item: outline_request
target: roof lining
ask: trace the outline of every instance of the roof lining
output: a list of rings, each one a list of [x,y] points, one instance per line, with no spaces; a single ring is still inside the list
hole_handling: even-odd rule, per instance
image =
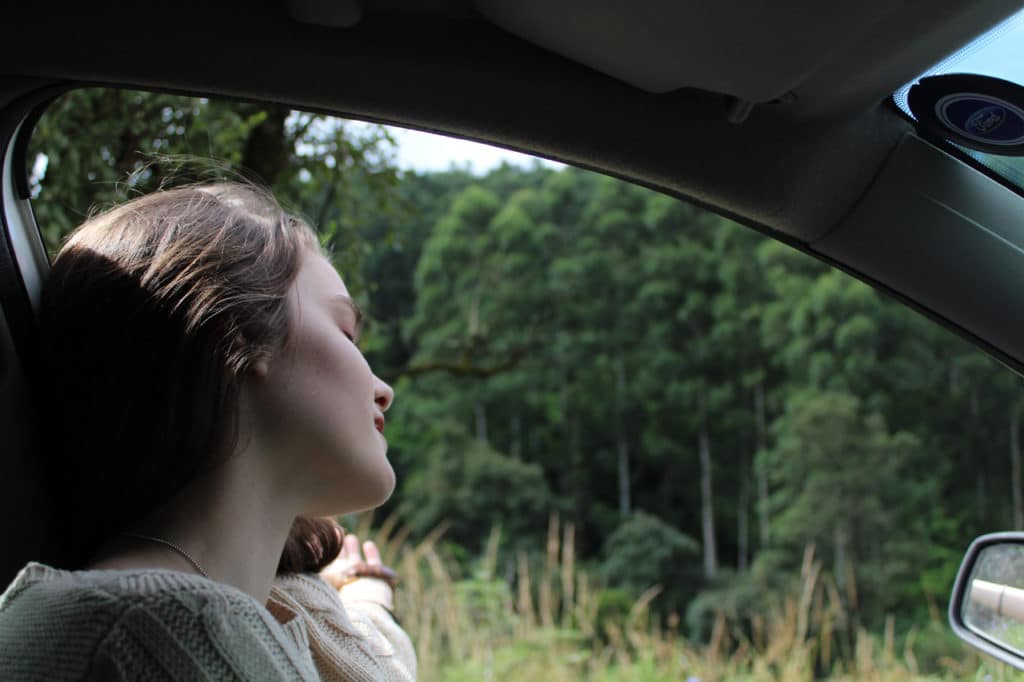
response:
[[[685,90],[659,95],[646,93],[522,41],[482,22],[421,15],[369,15],[354,29],[341,31],[291,22],[271,8],[250,8],[240,14],[219,6],[205,9],[207,20],[197,27],[185,9],[166,21],[164,30],[155,36],[125,29],[124,18],[101,13],[73,19],[46,17],[49,41],[72,45],[83,34],[94,36],[89,49],[71,59],[57,51],[41,49],[31,30],[13,30],[0,47],[0,62],[27,76],[221,94],[247,99],[277,101],[301,108],[351,115],[493,143],[620,176],[748,219],[801,240],[813,239],[844,216],[873,178],[888,153],[910,125],[880,104],[856,115],[800,118],[785,104],[758,106],[742,125],[729,124],[727,97],[697,90]],[[181,35],[191,35],[189,49],[181,49]]]

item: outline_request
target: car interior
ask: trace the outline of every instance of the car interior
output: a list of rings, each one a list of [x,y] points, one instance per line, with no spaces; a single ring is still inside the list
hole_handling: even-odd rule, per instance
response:
[[[920,127],[894,103],[893,93],[974,38],[1022,9],[1019,0],[961,2],[759,3],[737,0],[715,3],[596,0],[436,0],[422,4],[384,0],[294,0],[280,4],[184,3],[158,8],[101,6],[79,14],[29,2],[10,9],[0,50],[0,127],[3,237],[0,241],[0,414],[5,492],[2,497],[3,545],[0,579],[6,584],[33,554],[39,534],[29,458],[32,435],[25,409],[25,382],[34,361],[33,312],[49,265],[31,208],[25,152],[34,121],[53,98],[76,87],[100,85],[265,102],[480,141],[605,173],[692,202],[797,248],[882,290],[981,348],[1015,371],[1024,370],[1024,328],[1015,317],[1024,306],[1024,194],[938,134]]]

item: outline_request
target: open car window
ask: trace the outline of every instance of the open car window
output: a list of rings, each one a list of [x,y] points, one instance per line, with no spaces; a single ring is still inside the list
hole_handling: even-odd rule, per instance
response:
[[[27,156],[36,220],[50,255],[82,219],[117,202],[171,184],[228,176],[268,185],[287,208],[307,218],[370,321],[360,344],[375,372],[396,388],[387,434],[399,489],[382,510],[342,521],[375,539],[403,577],[398,611],[420,654],[423,679],[638,679],[716,679],[775,667],[815,673],[892,674],[907,679],[983,677],[992,667],[963,650],[935,617],[947,598],[963,547],[980,532],[1024,526],[1020,435],[1024,390],[1018,377],[955,336],[851,277],[742,225],[671,197],[587,171],[492,150],[460,151],[462,142],[273,105],[113,89],[79,89],[57,98],[36,125]]]

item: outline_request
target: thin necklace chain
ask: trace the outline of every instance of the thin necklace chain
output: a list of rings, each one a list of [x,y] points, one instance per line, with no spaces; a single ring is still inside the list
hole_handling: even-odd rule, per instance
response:
[[[208,573],[202,568],[200,564],[179,546],[171,542],[161,538],[135,533],[126,532],[124,535],[161,544],[170,548],[175,551],[191,563],[202,576],[209,579]]]

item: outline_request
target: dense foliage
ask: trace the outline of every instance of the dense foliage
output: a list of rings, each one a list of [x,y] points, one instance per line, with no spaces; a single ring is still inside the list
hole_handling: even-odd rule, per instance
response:
[[[363,347],[376,371],[397,389],[387,434],[401,487],[388,505],[419,538],[446,522],[447,551],[469,570],[496,526],[505,534],[496,574],[511,579],[525,566],[516,555],[543,546],[552,514],[573,526],[576,559],[611,587],[638,593],[657,581],[665,589],[652,605],[706,635],[719,611],[744,622],[788,590],[812,544],[844,613],[851,643],[859,626],[880,630],[888,613],[909,626],[943,605],[963,549],[976,533],[1024,527],[1020,464],[1021,385],[1017,377],[949,332],[837,270],[726,219],[630,184],[574,169],[500,167],[481,177],[459,169],[438,173],[398,172],[393,165],[393,142],[386,130],[253,105],[94,89],[67,94],[40,120],[32,145],[39,224],[51,248],[90,209],[156,185],[171,174],[167,154],[212,154],[237,171],[247,169],[314,222],[373,319]]]

